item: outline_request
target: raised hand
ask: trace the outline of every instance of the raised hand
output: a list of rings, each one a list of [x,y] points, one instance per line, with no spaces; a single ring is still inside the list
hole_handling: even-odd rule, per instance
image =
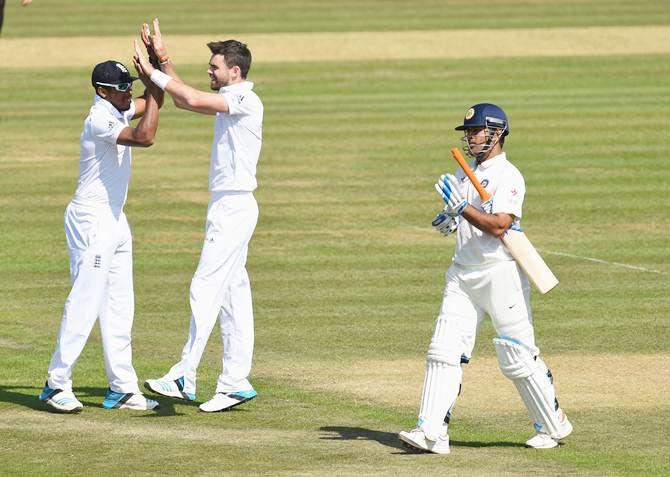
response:
[[[159,21],[156,17],[152,22],[154,31],[153,35],[147,35],[149,43],[151,44],[151,47],[161,62],[167,61],[169,58],[167,49],[163,40],[162,35],[160,29]],[[148,33],[149,31],[148,24],[145,31]]]
[[[450,174],[446,174],[441,176],[437,183],[435,185],[435,189],[442,198],[447,206],[445,209],[449,214],[456,215],[460,215],[468,204],[467,200],[463,196],[458,181],[454,175]]]
[[[143,75],[144,77],[150,77],[155,68],[151,64],[144,55],[140,48],[137,40],[134,40],[134,46],[135,54],[133,57],[133,63],[141,79]]]
[[[147,23],[144,23],[141,28],[140,37],[146,49],[148,55],[149,61],[155,69],[160,69],[160,61],[153,47],[151,39],[151,34],[149,26]]]

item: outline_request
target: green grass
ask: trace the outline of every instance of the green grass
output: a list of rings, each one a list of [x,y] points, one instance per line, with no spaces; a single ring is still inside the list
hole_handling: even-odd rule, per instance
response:
[[[649,356],[664,370],[670,356],[668,234],[668,148],[663,127],[669,114],[668,56],[590,58],[367,62],[254,65],[251,76],[266,106],[263,151],[259,169],[260,222],[251,245],[248,267],[253,286],[257,337],[252,380],[261,397],[235,411],[212,416],[199,413],[196,405],[162,399],[160,414],[103,411],[100,406],[107,386],[97,328],[75,368],[75,391],[87,407],[79,417],[52,414],[38,401],[70,283],[61,215],[77,184],[80,127],[91,102],[90,69],[67,67],[49,70],[0,68],[0,352],[0,455],[3,475],[86,475],[122,472],[131,475],[623,475],[668,475],[668,409],[659,386],[668,381],[635,362]],[[431,230],[429,223],[441,204],[431,185],[441,173],[456,169],[447,149],[460,143],[455,127],[470,104],[482,101],[498,102],[509,113],[512,132],[504,149],[525,175],[527,187],[523,224],[530,238],[542,250],[604,260],[610,264],[544,254],[562,283],[547,296],[533,295],[537,337],[548,363],[582,363],[556,376],[559,396],[575,425],[575,434],[554,452],[534,452],[521,447],[531,430],[519,398],[499,406],[498,389],[473,385],[467,370],[463,396],[490,395],[493,409],[459,407],[451,432],[451,456],[406,455],[395,439],[398,431],[414,425],[422,377],[421,370],[454,244]],[[175,361],[188,332],[188,286],[199,257],[206,207],[212,119],[165,106],[155,146],[135,152],[127,212],[134,234],[136,317],[133,331],[134,363],[140,379],[159,376]],[[114,19],[115,29],[90,21],[92,10],[119,19],[158,11],[174,33],[221,31],[214,18],[196,13],[177,26],[177,2],[164,3],[160,11],[152,2],[117,2],[113,8],[89,1],[36,2],[29,10],[7,4],[6,36],[129,34],[136,28]],[[465,16],[466,3],[451,4],[462,16],[452,27],[667,24],[664,2],[583,2],[561,3],[490,1],[485,14]],[[285,31],[429,28],[452,28],[439,13],[441,2],[426,2],[422,21],[404,22],[412,3],[399,2],[393,10],[365,1],[353,16],[350,3],[322,4],[337,19],[329,29],[307,2],[284,3],[286,16],[272,15],[264,23],[249,21],[257,3],[245,2],[227,12],[226,31]],[[199,371],[198,402],[210,397],[219,369],[221,342],[214,332]],[[493,359],[491,325],[486,323],[477,342],[476,359]],[[179,69],[185,81],[205,90],[208,81],[200,66]],[[573,382],[584,382],[584,395],[602,392],[602,403],[582,402],[580,391],[567,391]],[[345,386],[369,371],[366,390]],[[406,363],[417,363],[417,373],[407,380]],[[616,263],[656,270],[661,274],[626,269]],[[45,23],[45,12],[62,20]],[[593,370],[593,361],[611,363]],[[575,19],[571,12],[592,12]],[[267,2],[268,13],[279,4]]]
[[[101,2],[97,0],[37,0],[28,8],[21,8],[18,1],[7,1],[4,35],[8,37],[47,36],[135,35],[140,23],[158,16],[171,34],[188,33],[210,34],[233,33],[280,32],[365,31],[432,30],[473,28],[479,29],[662,25],[670,25],[670,11],[663,0],[569,0],[560,2],[515,0],[341,0],[329,2],[317,0],[249,0],[231,5],[222,5],[219,0],[203,0],[188,2],[157,0]],[[185,13],[185,3],[191,3],[192,7]]]

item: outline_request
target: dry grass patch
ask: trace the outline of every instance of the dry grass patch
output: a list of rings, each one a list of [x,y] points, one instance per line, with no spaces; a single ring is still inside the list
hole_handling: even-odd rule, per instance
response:
[[[437,58],[486,58],[544,56],[588,56],[611,55],[670,54],[670,26],[638,26],[634,27],[606,27],[523,29],[477,30],[315,33],[236,34],[225,35],[245,41],[253,51],[255,63],[426,59]],[[89,67],[106,58],[115,58],[130,63],[133,37],[111,37],[29,38],[25,39],[7,38],[0,41],[0,67],[22,68],[31,67]],[[171,35],[167,31],[166,40],[176,64],[205,64],[209,54],[205,44],[215,39],[210,35]]]
[[[589,409],[610,408],[644,410],[670,406],[666,393],[670,386],[670,375],[666,372],[670,364],[670,355],[621,355],[609,354],[589,356],[553,356],[546,359],[555,377],[555,381],[561,403],[566,409]],[[271,360],[257,363],[255,370],[256,374],[267,374],[306,388],[355,395],[358,399],[387,405],[407,407],[418,407],[424,375],[424,362],[422,358],[395,360],[391,359],[351,363],[330,361],[281,363]],[[458,403],[459,409],[482,413],[497,413],[505,411],[522,409],[522,404],[513,385],[501,375],[494,357],[475,358],[465,369],[463,392]]]

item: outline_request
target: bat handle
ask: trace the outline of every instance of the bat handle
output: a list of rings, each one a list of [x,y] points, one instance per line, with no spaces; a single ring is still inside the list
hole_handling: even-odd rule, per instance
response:
[[[449,151],[451,151],[453,157],[459,164],[479,194],[483,202],[487,201],[491,197],[489,193],[482,187],[469,165],[462,155],[458,148],[453,148]]]

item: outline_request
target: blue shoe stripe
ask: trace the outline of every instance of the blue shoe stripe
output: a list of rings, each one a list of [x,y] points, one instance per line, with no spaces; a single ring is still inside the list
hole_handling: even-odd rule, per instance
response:
[[[106,409],[111,409],[118,408],[131,398],[133,394],[131,393],[121,393],[108,390],[105,399],[102,404],[102,407]]]
[[[257,392],[255,390],[251,389],[251,390],[240,391],[232,393],[230,393],[227,395],[233,398],[248,400],[253,398],[257,396]]]
[[[62,391],[61,389],[53,389],[48,386],[46,383],[39,397],[40,400],[45,401],[49,400],[51,398],[59,393],[63,392]]]

